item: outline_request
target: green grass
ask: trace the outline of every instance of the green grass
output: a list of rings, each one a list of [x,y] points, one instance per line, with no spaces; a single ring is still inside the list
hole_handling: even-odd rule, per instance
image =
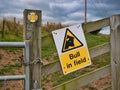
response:
[[[99,35],[95,35],[88,33],[89,34],[85,34],[86,39],[88,46],[89,47],[93,47],[98,45],[103,44],[106,42],[109,42],[110,41],[110,37],[108,35],[104,35],[100,34]]]
[[[93,65],[96,65],[97,68],[99,68],[106,65],[110,64],[110,52],[103,54],[92,59]]]
[[[53,40],[52,35],[49,35],[43,38],[42,39],[42,57],[48,57],[53,54],[56,50],[56,48]]]
[[[3,40],[1,37],[2,37],[0,33],[0,40],[0,41],[4,41],[13,42],[18,42],[19,40],[19,42],[22,41],[23,41],[23,34],[21,33],[19,33],[17,37],[13,31],[7,31],[6,33],[5,31],[5,36]],[[19,67],[20,69],[20,64],[17,63],[13,65],[8,63],[9,64],[3,65],[1,66],[4,67],[0,70],[0,74],[2,74],[2,75],[6,73],[15,74],[14,72],[14,68],[18,69]],[[11,48],[2,48],[7,51],[9,52],[7,53],[11,52],[15,54],[17,54],[15,53],[21,51],[21,49]],[[2,59],[2,55],[0,53],[0,59]]]
[[[47,57],[52,54],[54,54],[52,53],[56,51],[55,45],[53,43],[45,47],[42,47],[42,57]]]
[[[14,75],[15,73],[14,74],[14,69],[19,69],[21,67],[19,63],[13,64],[9,64],[9,63],[5,65],[2,65],[2,67],[4,68],[0,69],[0,74],[2,75],[6,73],[9,73]]]
[[[4,82],[2,81],[0,81],[0,86],[1,88],[4,84]]]
[[[1,31],[0,34],[0,41],[2,42],[6,42],[4,41],[9,42],[22,42],[23,40],[23,35],[21,31],[18,35],[17,37],[13,31],[8,31],[4,33],[6,34],[5,35],[3,39],[2,40]],[[9,52],[11,52],[15,53],[19,51],[20,51],[20,49],[14,48],[2,48],[5,50]]]
[[[49,33],[47,31],[43,30],[42,31],[42,37],[45,37],[49,35]]]
[[[8,90],[10,90],[10,88],[5,89]]]
[[[18,34],[18,36],[15,35],[13,31],[5,32],[5,35],[3,39],[2,38],[1,34],[0,34],[0,41],[23,41],[23,34],[21,33]],[[1,32],[0,33],[1,33]]]
[[[1,53],[0,56],[0,60],[1,60],[3,55]]]

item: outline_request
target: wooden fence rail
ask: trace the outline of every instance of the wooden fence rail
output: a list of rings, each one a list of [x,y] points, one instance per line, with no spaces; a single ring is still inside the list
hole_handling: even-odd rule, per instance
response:
[[[54,87],[49,90],[75,90],[80,87],[86,85],[91,82],[94,81],[95,81],[101,78],[109,75],[112,74],[112,90],[120,90],[120,71],[119,73],[120,65],[120,59],[119,61],[120,55],[120,48],[119,50],[120,42],[120,15],[114,15],[114,16],[97,21],[93,22],[83,23],[82,26],[85,33],[86,33],[98,30],[104,27],[109,26],[110,26],[111,30],[111,43],[106,43],[102,45],[97,46],[89,49],[90,54],[91,58],[92,58],[105,53],[111,51],[111,65],[107,65],[101,68],[99,68],[91,72],[89,72],[86,74],[80,76],[74,79],[68,81],[64,83]],[[47,75],[61,70],[60,64],[59,61],[55,61],[55,62],[49,64],[42,67],[42,76],[46,76]],[[110,90],[111,86],[105,86],[100,90],[106,89],[104,88],[109,88],[109,90]],[[112,68],[112,72],[111,74],[111,70]]]
[[[110,25],[110,19],[108,18],[106,18],[104,19],[92,22],[84,23],[82,25],[84,32],[86,33],[98,30],[105,27]]]
[[[106,53],[110,51],[110,43],[104,43],[106,44],[95,46],[97,47],[90,48],[89,50],[91,58],[93,58],[99,55]],[[60,65],[59,61],[56,61],[47,65],[44,65],[42,68],[42,76],[45,76],[52,73],[62,70]]]
[[[99,21],[94,22],[90,22],[86,24],[83,23],[83,28],[85,33],[87,33],[91,31],[95,31],[101,28],[109,25],[109,18],[104,19]],[[92,58],[105,53],[110,51],[110,43],[105,43],[105,44],[94,47],[89,49],[90,54],[91,58]],[[42,67],[42,76],[43,76],[56,72],[61,70],[61,67],[59,61],[55,61],[55,62],[49,64]],[[98,23],[100,25],[101,23],[101,27],[95,27]]]
[[[103,77],[108,76],[110,73],[110,68],[111,70],[110,65],[106,65],[108,66],[105,66],[101,68],[95,70],[86,74],[80,76],[76,78],[64,83],[50,89],[51,90],[74,90],[82,86],[86,85],[91,82],[102,78]]]

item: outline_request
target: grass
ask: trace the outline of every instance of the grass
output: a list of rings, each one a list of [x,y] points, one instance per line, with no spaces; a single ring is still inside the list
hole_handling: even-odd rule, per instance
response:
[[[15,69],[19,69],[21,67],[19,63],[13,64],[9,64],[9,63],[5,65],[2,65],[2,67],[4,68],[0,69],[0,75],[4,75],[5,73],[9,73],[14,75],[15,74],[14,69],[15,67]]]
[[[0,34],[0,41],[12,41],[13,42],[13,41],[19,41],[20,42],[20,41],[23,41],[23,34],[22,33],[19,33],[19,35],[17,36],[13,33],[13,31],[8,31],[8,32],[5,32],[5,37],[2,39],[2,37],[1,34]],[[1,32],[0,33],[1,33]]]
[[[49,32],[47,32],[44,30],[42,30],[42,37],[45,37],[49,35]]]
[[[0,41],[2,42],[6,42],[4,41],[9,42],[22,42],[23,40],[23,34],[21,30],[18,34],[17,36],[16,33],[12,30],[8,30],[6,31],[5,32],[4,38],[2,38],[2,33],[1,35],[2,32],[0,30]],[[20,51],[18,49],[14,48],[4,48],[2,49],[6,50],[10,52],[14,52],[15,54],[16,51]]]
[[[104,34],[95,35],[88,33],[89,34],[85,34],[86,40],[89,48],[92,47],[102,44],[103,44],[110,41],[110,39],[109,35],[102,35]]]
[[[46,46],[47,47],[42,47],[42,57],[47,57],[51,55],[52,54],[54,54],[52,53],[56,51],[55,45],[52,43],[51,44]]]
[[[22,32],[23,28],[22,25],[17,25],[17,28],[20,30],[16,32],[18,32],[18,35],[15,34],[17,33],[13,30],[11,29],[15,28],[13,26],[13,22],[11,21],[9,21],[10,26],[11,30],[7,30],[7,28],[5,28],[5,32],[4,37],[3,39],[1,34],[3,33],[0,31],[0,41],[3,42],[7,41],[8,42],[19,42],[23,41],[23,32],[22,34],[23,30]],[[1,64],[0,75],[5,75],[7,73],[14,75],[16,74],[15,71],[15,69],[19,69],[21,67],[19,63],[13,64],[8,63],[8,64],[2,65]],[[12,53],[17,54],[15,53],[20,51],[21,52],[20,48],[19,50],[15,48],[2,48],[1,51],[3,49],[8,51],[8,54],[10,52],[14,52]],[[3,87],[4,85],[4,81],[0,81],[0,87]],[[0,30],[2,30],[2,23],[0,23],[0,27],[1,25]],[[1,54],[0,55],[0,60],[2,60],[2,58],[3,58]],[[10,90],[10,88],[6,88],[6,90]]]
[[[0,81],[0,86],[1,88],[4,84],[4,82],[2,81]]]
[[[2,58],[2,54],[0,54],[0,61]]]
[[[110,64],[110,52],[108,53],[106,53],[96,57],[92,59],[93,65],[96,65],[97,68],[99,68],[106,65]]]

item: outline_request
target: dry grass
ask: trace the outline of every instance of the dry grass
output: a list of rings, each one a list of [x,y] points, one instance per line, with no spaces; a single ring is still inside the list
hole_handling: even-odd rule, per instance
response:
[[[12,18],[4,18],[6,17],[2,18],[5,20],[4,27],[4,31],[7,32],[12,31],[23,32],[23,25],[21,25],[19,21],[16,19],[14,22],[14,18],[10,17]],[[0,31],[2,31],[3,27],[3,20],[1,20],[0,23]]]
[[[54,30],[66,27],[67,27],[69,26],[64,24],[52,22],[48,22],[44,24],[43,23],[42,28],[43,32],[44,30],[48,32],[50,32]]]

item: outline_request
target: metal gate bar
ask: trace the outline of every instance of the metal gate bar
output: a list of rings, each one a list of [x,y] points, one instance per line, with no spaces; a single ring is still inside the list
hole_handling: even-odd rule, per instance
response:
[[[25,90],[30,90],[30,68],[28,64],[26,67],[25,65],[25,75],[26,73],[25,82]],[[29,42],[25,42],[25,56],[26,62],[30,63],[28,62],[30,62],[29,55],[30,51],[29,53]]]
[[[9,76],[11,75],[7,76],[0,76],[0,80],[20,80],[25,79],[25,75],[17,75],[11,76],[13,75]]]
[[[14,48],[25,48],[25,42],[0,42],[0,47],[11,48],[11,47]]]
[[[0,42],[0,48],[26,48],[24,49],[25,55],[25,62],[29,63],[29,41],[25,41],[27,42]],[[29,69],[30,71],[29,66],[30,65],[26,65],[25,68],[25,72],[24,70],[25,74],[26,75],[17,75],[11,76],[13,75],[7,76],[0,76],[0,80],[5,80],[3,81],[10,80],[25,80],[25,90],[30,90],[30,77],[29,79],[30,75],[29,77],[30,73]]]

